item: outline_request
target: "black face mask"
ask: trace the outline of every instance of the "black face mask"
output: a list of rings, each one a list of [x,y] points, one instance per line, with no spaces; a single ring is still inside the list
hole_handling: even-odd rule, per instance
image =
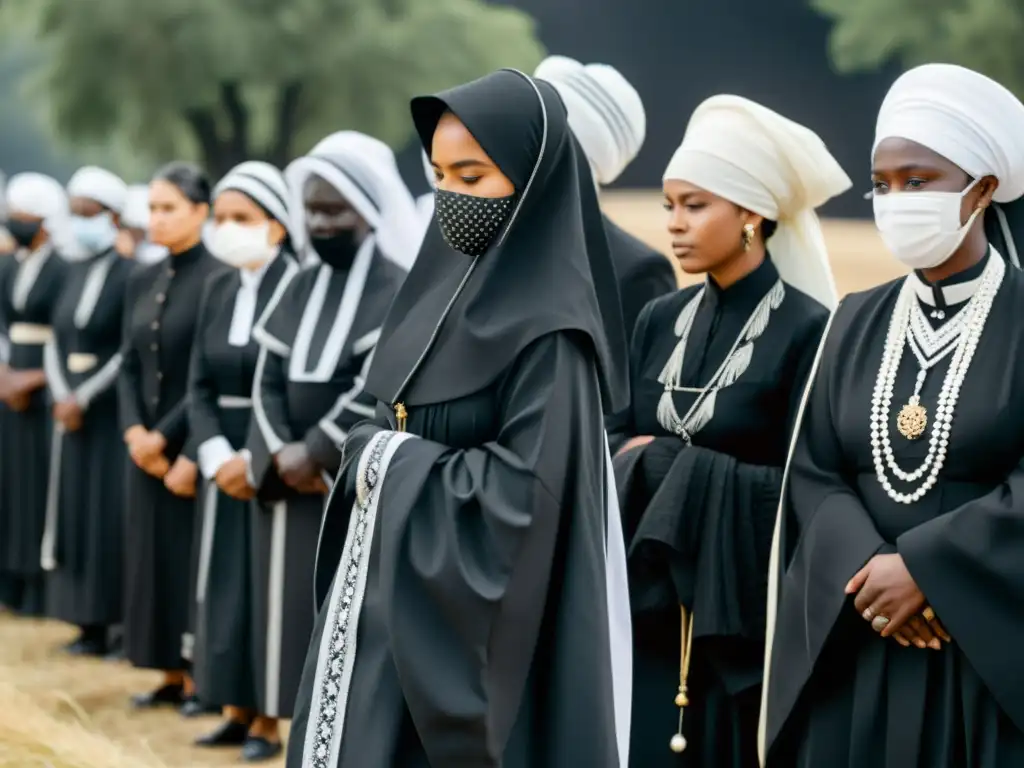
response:
[[[452,248],[471,257],[480,256],[489,249],[494,239],[506,223],[514,207],[515,195],[497,198],[480,197],[437,189],[435,193],[435,208],[438,224],[445,239]]]
[[[12,237],[20,246],[25,248],[29,247],[41,229],[41,222],[37,221],[28,221],[12,219],[7,222],[6,227]]]
[[[311,235],[310,242],[315,251],[322,261],[335,269],[344,270],[350,268],[360,244],[358,240],[354,229],[345,229],[328,236],[319,236]]]

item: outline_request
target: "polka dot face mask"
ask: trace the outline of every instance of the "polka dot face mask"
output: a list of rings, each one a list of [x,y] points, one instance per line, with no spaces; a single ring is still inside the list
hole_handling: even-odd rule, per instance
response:
[[[506,223],[514,207],[515,195],[496,198],[480,197],[437,189],[435,193],[435,207],[438,224],[445,239],[452,248],[470,257],[480,256],[487,251],[495,237]]]

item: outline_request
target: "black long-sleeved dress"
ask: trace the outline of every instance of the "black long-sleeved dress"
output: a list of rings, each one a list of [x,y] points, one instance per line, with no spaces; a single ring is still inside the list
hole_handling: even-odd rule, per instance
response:
[[[252,529],[255,512],[253,503],[233,498],[219,490],[214,479],[222,464],[244,449],[251,421],[253,380],[260,348],[251,335],[252,325],[266,311],[274,307],[299,269],[290,253],[282,253],[257,273],[235,270],[215,274],[208,282],[200,308],[191,364],[189,390],[190,450],[194,450],[202,477],[202,486],[197,498],[197,511],[200,516],[193,548],[196,559],[194,641],[192,645],[193,678],[203,702],[249,708],[257,707],[252,630]]]
[[[124,514],[124,445],[118,419],[116,383],[121,364],[122,322],[127,281],[134,266],[112,250],[86,261],[69,265],[67,280],[53,318],[54,338],[45,350],[46,374],[51,397],[56,403],[73,397],[84,412],[81,428],[68,434],[60,424],[54,429],[46,521],[42,547],[42,565],[52,571],[48,580],[48,615],[79,626],[118,624],[122,618],[122,573]]]
[[[41,615],[45,608],[45,580],[40,555],[45,518],[52,432],[51,404],[45,387],[35,391],[26,410],[17,413],[0,402],[6,451],[0,470],[0,510],[3,514],[3,525],[0,534],[0,570],[11,576],[10,607],[27,614]],[[68,266],[48,244],[27,255],[4,273],[4,283],[0,292],[0,308],[10,341],[9,365],[12,370],[43,369],[45,343],[52,337],[53,315],[65,281]]]
[[[151,266],[137,267],[130,280],[125,302],[122,367],[118,387],[122,431],[136,424],[159,431],[167,440],[165,455],[173,463],[185,444],[188,434],[187,386],[189,362],[198,312],[198,303],[207,277],[223,267],[200,245]],[[183,668],[182,647],[188,624],[190,597],[190,557],[195,515],[195,500],[175,496],[158,480],[132,464],[127,468],[126,487],[124,642],[127,659],[138,667],[174,670]]]
[[[876,477],[872,441],[872,403],[890,323],[904,280],[846,297],[834,318],[807,403],[789,471],[780,541],[782,569],[766,702],[765,742],[768,768],[1008,768],[1024,764],[1024,668],[1019,657],[1024,624],[1024,342],[1019,316],[1024,297],[1024,274],[1007,265],[954,408],[945,461],[934,487],[915,501],[904,504],[892,499]],[[934,286],[916,274],[906,278],[929,331],[913,334],[921,352],[936,363],[926,375],[920,397],[929,417],[925,434],[911,441],[897,431],[897,414],[913,393],[920,363],[908,348],[901,357],[885,419],[895,462],[908,473],[926,460],[944,379],[953,359],[945,333],[963,318],[997,252],[983,262]],[[904,647],[875,633],[844,592],[845,584],[873,555],[897,553],[953,640],[939,651]],[[896,492],[911,492],[927,477],[905,484],[887,469],[885,475]]]
[[[631,408],[611,426],[611,444],[620,447],[632,436],[653,436],[655,441],[614,458],[627,545],[634,630],[634,680],[630,764],[639,768],[682,766],[752,768],[757,765],[756,736],[765,625],[765,588],[769,550],[791,426],[828,312],[811,298],[783,282],[770,260],[724,291],[709,280],[648,303],[638,321],[631,348]],[[680,684],[681,604],[693,617],[693,650],[688,682],[690,704],[684,715],[683,733],[689,744],[683,754],[672,753],[668,743],[677,729],[679,711],[674,702]],[[686,317],[691,319],[676,390],[671,395],[676,414],[691,438],[686,443],[664,408],[664,370],[679,358],[680,334],[685,335]]]
[[[317,597],[324,600],[310,647],[288,749],[288,767],[330,768],[459,766],[519,768],[620,767],[619,735],[625,734],[628,701],[629,638],[615,611],[627,609],[623,573],[617,579],[610,550],[621,535],[607,503],[613,495],[593,353],[586,339],[561,330],[539,337],[517,356],[497,381],[472,395],[409,409],[406,433],[393,433],[387,448],[372,443],[382,428],[394,429],[390,406],[379,405],[377,420],[356,427],[346,448],[345,487],[338,487],[326,512],[317,573]],[[358,486],[379,489],[369,515],[348,524]]]
[[[329,480],[333,480],[349,428],[373,413],[373,400],[363,392],[364,379],[386,312],[406,272],[376,252],[372,236],[364,242],[349,271],[338,271],[325,264],[309,267],[297,275],[272,313],[268,313],[253,332],[261,347],[253,391],[254,418],[248,445],[252,458],[252,475],[262,503],[258,506],[253,531],[254,584],[253,593],[255,651],[260,712],[285,718],[291,714],[313,623],[312,583],[315,555],[325,497],[321,494],[301,494],[288,487],[277,477],[273,457],[287,444],[302,440]]]

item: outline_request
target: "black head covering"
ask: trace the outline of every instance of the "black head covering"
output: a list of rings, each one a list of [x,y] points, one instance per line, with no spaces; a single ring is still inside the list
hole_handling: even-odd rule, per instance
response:
[[[620,410],[628,404],[627,351],[616,280],[597,197],[588,165],[568,126],[565,108],[553,87],[513,70],[503,70],[434,96],[415,98],[410,107],[423,146],[430,152],[435,127],[446,110],[455,114],[514,185],[518,199],[507,225],[488,252],[474,260],[448,246],[433,220],[418,256],[385,321],[365,389],[382,401],[410,406],[441,402],[472,394],[493,383],[528,345],[543,335],[560,330],[575,330],[590,338],[598,361],[604,411]]]

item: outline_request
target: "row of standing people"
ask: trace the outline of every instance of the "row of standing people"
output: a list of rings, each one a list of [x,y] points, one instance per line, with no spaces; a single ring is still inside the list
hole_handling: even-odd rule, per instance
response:
[[[718,95],[697,108],[662,180],[674,253],[683,269],[706,280],[645,304],[626,346],[612,279],[614,268],[587,165],[570,136],[572,101],[545,81],[506,71],[412,103],[413,120],[438,176],[436,224],[385,322],[364,389],[378,400],[375,415],[351,430],[318,547],[315,580],[318,614],[294,714],[289,766],[688,766],[1004,768],[1024,761],[1024,722],[1016,641],[1022,634],[1024,518],[1020,501],[1024,372],[1016,314],[1024,291],[1018,254],[1024,181],[1024,105],[1004,87],[978,73],[951,65],[925,65],[900,76],[881,106],[871,158],[872,202],[881,239],[910,275],[838,301],[816,208],[852,185],[816,134],[746,99]]]
[[[373,332],[374,352],[360,371],[361,424],[315,423],[334,450],[337,485],[318,529],[328,478],[309,438],[299,449],[285,420],[273,421],[272,354],[288,390],[295,351],[317,345],[316,321],[305,322],[320,276],[291,311],[266,311],[258,325],[253,400],[257,439],[233,447],[246,482],[224,480],[231,490],[261,492],[261,466],[293,489],[320,493],[303,591],[313,584],[319,610],[296,687],[289,763],[296,766],[415,765],[753,765],[759,756],[771,766],[894,765],[994,768],[1019,762],[1024,742],[1013,653],[1020,578],[1012,555],[1021,538],[1015,476],[1022,452],[1015,423],[995,421],[1018,412],[1020,365],[1000,355],[986,322],[1011,335],[1021,279],[1006,205],[1024,193],[1024,106],[999,85],[968,70],[931,65],[898,80],[880,112],[872,169],[876,220],[887,246],[914,274],[844,301],[839,310],[815,208],[851,185],[815,134],[747,100],[716,96],[697,109],[663,181],[675,255],[684,271],[708,275],[704,283],[646,303],[626,345],[614,243],[593,191],[600,167],[572,99],[604,106],[582,66],[557,86],[506,71],[413,104],[414,120],[437,177],[436,212],[410,276]],[[976,348],[981,361],[968,381],[974,396],[949,440],[953,413]],[[338,333],[334,326],[319,336],[325,350]],[[934,425],[921,400],[937,402]],[[332,182],[322,163],[316,179]]]
[[[5,588],[1,601],[22,613],[51,616],[82,628],[71,650],[96,655],[106,652],[112,627],[121,631],[123,654],[132,665],[164,672],[161,686],[132,700],[137,709],[172,704],[193,715],[225,707],[225,724],[198,742],[204,745],[241,744],[248,759],[265,759],[280,750],[276,720],[291,713],[313,620],[312,573],[322,513],[350,426],[374,412],[361,390],[385,314],[415,254],[433,206],[415,205],[385,144],[360,134],[343,131],[324,140],[282,173],[261,162],[242,163],[213,187],[198,168],[176,162],[160,170],[145,190],[146,215],[137,216],[138,195],[112,174],[91,166],[76,173],[66,188],[39,174],[16,175],[8,188],[9,228],[19,250],[3,262],[3,326],[12,352],[5,361],[2,443],[5,493],[1,505],[7,556],[0,565]],[[632,135],[623,147],[607,120],[591,113],[591,152],[606,180],[611,182],[639,150],[645,127],[640,99],[615,70],[597,65],[593,82],[626,95]],[[647,299],[676,287],[670,262],[605,221],[618,249],[622,298],[636,316]]]

